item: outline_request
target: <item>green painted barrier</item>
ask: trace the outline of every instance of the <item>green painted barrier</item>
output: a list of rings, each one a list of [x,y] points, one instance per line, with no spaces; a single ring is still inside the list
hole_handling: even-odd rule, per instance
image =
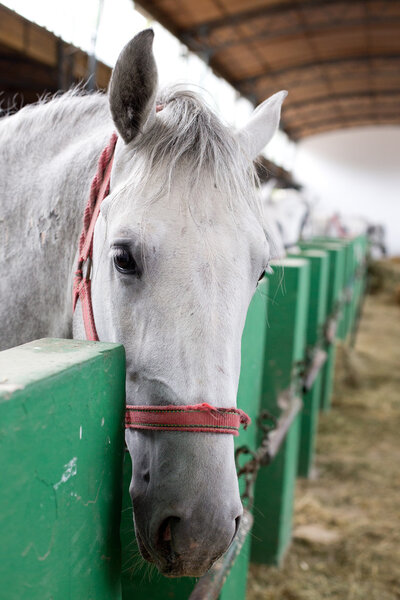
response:
[[[68,340],[45,339],[29,343],[0,353],[0,445],[1,467],[0,516],[0,597],[9,600],[79,599],[96,600],[119,600],[121,596],[120,579],[120,548],[118,532],[121,507],[121,483],[124,434],[123,423],[125,404],[125,360],[123,347],[119,345]]]
[[[366,289],[366,275],[367,253],[367,239],[366,235],[359,235],[354,241],[355,268],[354,273],[354,289],[351,304],[350,331],[351,338],[350,342],[354,344],[362,309],[363,301]]]
[[[267,314],[269,281],[265,277],[259,284],[257,291],[253,299],[247,317],[242,342],[242,362],[238,393],[238,406],[247,412],[252,420],[252,425],[235,439],[235,448],[245,445],[252,451],[256,449],[259,441],[257,425],[257,420],[261,407],[261,397],[263,378],[263,360],[268,336],[267,325],[268,321]],[[250,532],[232,569],[226,581],[219,600],[244,600],[246,596],[246,588],[248,567],[250,559],[250,554],[252,533]],[[240,487],[242,494],[244,490],[244,482],[240,480]]]
[[[354,293],[355,271],[356,267],[355,244],[355,238],[347,239],[342,243],[346,251],[343,296],[343,317],[340,328],[339,326],[338,338],[343,341],[347,340],[349,333],[350,335],[352,324],[352,305]]]
[[[269,326],[265,353],[262,398],[262,407],[278,417],[282,411],[287,413],[289,423],[286,438],[270,466],[259,471],[255,490],[253,535],[251,553],[252,562],[269,564],[279,564],[288,548],[291,539],[294,491],[298,465],[298,455],[300,428],[300,414],[295,410],[293,401],[296,397],[283,398],[282,393],[293,388],[293,375],[299,362],[303,361],[305,353],[310,271],[309,261],[299,258],[288,258],[273,264],[274,274],[267,276],[270,282],[268,313]]]
[[[301,249],[321,249],[327,252],[329,256],[329,266],[328,289],[326,311],[327,317],[330,321],[331,325],[328,329],[334,324],[336,320],[340,323],[341,315],[340,305],[342,298],[343,290],[344,272],[345,250],[341,244],[320,239],[322,240],[309,240],[298,243]],[[323,370],[320,406],[323,411],[328,411],[331,404],[336,353],[336,345],[335,341],[337,332],[333,332],[331,339],[326,345],[326,349],[328,356]]]
[[[337,335],[338,339],[345,341],[348,337],[352,330],[353,325],[354,311],[353,307],[356,283],[357,257],[357,247],[359,238],[338,238],[316,237],[313,241],[325,243],[336,243],[341,245],[344,250],[344,263],[342,289],[342,301],[341,316],[338,328]]]
[[[343,240],[335,239],[335,243],[341,244],[344,250],[344,268],[342,288],[342,302],[341,317],[338,328],[337,335],[337,339],[344,341],[347,337],[349,329],[349,309],[350,299],[352,292],[352,280],[354,264],[354,252],[352,240],[347,239]]]
[[[240,436],[235,439],[235,447],[246,445],[254,451],[257,443],[257,418],[260,408],[265,338],[267,330],[267,300],[268,280],[264,279],[259,285],[250,305],[242,338],[242,362],[237,401],[238,406],[247,412],[252,419],[253,424],[246,430],[241,430]],[[196,580],[190,578],[168,579],[158,574],[155,568],[148,565],[140,559],[134,537],[131,502],[128,490],[131,477],[131,467],[129,455],[127,453],[124,468],[124,493],[121,530],[122,552],[122,596],[124,600],[132,600],[132,598],[145,598],[151,600],[171,599],[187,600],[193,590]],[[245,600],[246,584],[250,550],[250,534],[247,538],[226,580],[220,596],[221,600]],[[240,482],[242,492],[244,485]]]
[[[324,354],[323,349],[325,345],[323,337],[326,317],[329,267],[329,257],[327,251],[317,250],[303,250],[297,257],[306,258],[310,263],[310,287],[307,322],[307,347],[309,355],[309,374],[304,383],[307,387],[303,395],[303,406],[301,418],[301,424],[299,458],[298,474],[303,477],[309,477],[313,464],[317,429],[323,370],[323,364]]]

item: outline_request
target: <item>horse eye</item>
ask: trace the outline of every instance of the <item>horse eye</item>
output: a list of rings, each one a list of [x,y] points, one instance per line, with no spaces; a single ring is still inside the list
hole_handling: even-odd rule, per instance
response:
[[[139,276],[139,272],[137,264],[130,252],[127,248],[123,247],[118,247],[115,254],[113,258],[114,264],[117,270],[121,273],[126,274],[130,274]]]
[[[263,270],[259,277],[258,281],[261,281],[263,279],[266,274],[266,270]]]

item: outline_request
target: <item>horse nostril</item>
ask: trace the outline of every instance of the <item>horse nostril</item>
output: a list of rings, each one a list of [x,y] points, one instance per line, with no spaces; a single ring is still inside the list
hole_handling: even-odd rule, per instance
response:
[[[143,478],[146,483],[148,483],[150,480],[150,475],[149,471],[147,471],[143,474]]]
[[[174,553],[172,545],[172,527],[180,521],[180,518],[172,516],[166,518],[161,524],[158,530],[157,538],[156,543],[158,548],[165,554],[170,555]]]
[[[241,516],[239,516],[235,518],[235,531],[232,540],[235,538],[238,532],[240,526],[241,520]]]

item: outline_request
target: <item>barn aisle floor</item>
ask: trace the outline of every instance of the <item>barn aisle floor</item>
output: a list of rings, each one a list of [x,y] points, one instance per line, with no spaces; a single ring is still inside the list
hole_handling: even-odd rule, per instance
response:
[[[249,577],[247,600],[400,600],[400,307],[390,296],[382,294],[367,297],[355,351],[339,348],[332,411],[320,418],[317,456],[314,478],[310,481],[300,481],[297,488],[294,528],[294,541],[281,569],[253,565]]]

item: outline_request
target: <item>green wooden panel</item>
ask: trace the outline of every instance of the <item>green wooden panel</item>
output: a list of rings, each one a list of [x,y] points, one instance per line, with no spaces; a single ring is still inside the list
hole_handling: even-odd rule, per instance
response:
[[[267,324],[268,281],[266,277],[259,285],[250,305],[242,338],[242,361],[237,400],[237,405],[248,413],[254,423],[246,430],[242,429],[239,437],[235,438],[235,446],[247,445],[254,450],[257,442],[257,433],[256,422],[259,412],[262,381],[264,349]],[[123,599],[144,598],[151,600],[165,599],[186,600],[190,594],[196,581],[191,578],[168,579],[160,575],[154,568],[150,567],[139,558],[133,531],[131,502],[128,491],[131,475],[131,467],[128,453],[125,462],[123,507],[121,529],[122,551],[122,583]],[[248,537],[226,581],[221,594],[221,600],[244,600],[245,596],[249,556],[250,537]]]
[[[355,237],[354,244],[354,281],[353,294],[351,302],[350,317],[349,329],[352,334],[357,326],[357,322],[364,292],[366,279],[365,274],[365,267],[367,242],[365,234]]]
[[[347,339],[352,330],[354,314],[354,304],[357,294],[356,283],[356,273],[358,261],[357,251],[358,243],[357,238],[353,238],[351,241],[351,266],[348,283],[348,293],[349,293],[347,306],[346,309],[346,337]]]
[[[327,251],[315,250],[303,250],[297,256],[307,259],[310,263],[311,270],[310,277],[310,287],[307,323],[307,347],[311,348],[321,341],[321,337],[323,333],[323,327],[326,317],[328,281],[329,257]],[[319,405],[321,393],[322,369],[314,382],[312,388],[303,394],[303,407],[301,415],[301,424],[299,458],[298,474],[303,477],[309,477],[313,464],[318,421]]]
[[[246,444],[252,451],[256,449],[258,440],[257,419],[260,412],[261,395],[263,375],[263,366],[267,332],[267,309],[269,280],[265,277],[260,283],[247,316],[244,334],[242,340],[242,364],[238,392],[238,406],[244,409],[252,419],[252,425],[238,437],[235,440],[235,448]],[[251,536],[250,532],[228,577],[220,597],[221,600],[244,600],[246,595],[247,573],[250,556]],[[240,482],[241,493],[243,491],[243,483]]]
[[[56,600],[61,599],[116,600],[120,598],[120,548],[118,532],[121,507],[121,484],[124,432],[123,422],[125,406],[125,357],[123,347],[118,345],[70,340],[45,339],[32,342],[0,353],[0,448],[1,460],[0,523],[0,575],[3,597],[9,600]]]
[[[279,394],[290,386],[295,363],[302,360],[305,354],[310,271],[309,261],[299,258],[288,258],[279,262],[283,267],[273,264],[274,274],[269,276],[270,283],[268,313],[269,326],[265,354],[263,386],[262,391],[262,407],[279,416],[281,410],[277,403]],[[298,464],[298,455],[300,424],[300,416],[298,415],[289,430],[285,441],[271,465],[260,470],[257,481],[255,494],[254,513],[255,520],[250,558],[256,563],[279,564],[287,549],[291,539],[294,490]]]
[[[276,415],[280,412],[276,404],[276,400],[280,392],[288,388],[291,383],[294,364],[304,358],[306,343],[307,315],[309,294],[310,267],[307,260],[299,258],[288,258],[281,261],[272,261],[273,274],[268,276],[270,282],[268,314],[269,328],[267,334],[267,339],[262,396],[262,406]]]
[[[329,265],[328,290],[327,303],[327,315],[330,315],[333,311],[337,302],[341,296],[343,288],[345,261],[345,252],[343,248],[343,244],[333,241],[329,241],[313,239],[299,242],[300,249],[319,249],[327,252],[330,258]]]
[[[343,249],[344,256],[343,279],[342,284],[344,303],[342,309],[341,316],[338,328],[337,335],[338,339],[345,340],[350,332],[351,326],[351,299],[353,292],[354,275],[355,265],[355,254],[354,247],[356,238],[336,238],[316,237],[313,241],[325,243],[335,243],[340,245]]]
[[[308,478],[310,476],[314,462],[316,441],[318,426],[318,417],[319,413],[322,384],[323,370],[321,369],[313,384],[312,388],[303,394],[303,407],[301,415],[301,426],[298,473],[299,476]]]
[[[253,533],[251,548],[251,561],[256,563],[276,565],[280,564],[290,546],[293,520],[293,507],[298,463],[297,459],[299,443],[300,423],[300,414],[298,414],[290,429],[280,450],[270,465],[266,468],[262,468],[259,472],[256,491]]]
[[[329,265],[328,288],[326,310],[327,317],[334,314],[337,304],[342,299],[343,290],[345,259],[345,249],[341,243],[332,242],[327,239],[301,241],[299,245],[303,249],[322,249],[328,253],[329,257]],[[336,352],[335,342],[325,348],[328,354],[328,357],[323,370],[322,377],[320,405],[321,409],[325,411],[329,410],[331,403]]]
[[[339,326],[338,335],[338,339],[345,340],[350,330],[351,306],[351,295],[353,291],[354,263],[354,247],[353,240],[347,239],[343,242],[343,246],[345,249],[345,269],[343,286],[344,302],[341,321]]]

